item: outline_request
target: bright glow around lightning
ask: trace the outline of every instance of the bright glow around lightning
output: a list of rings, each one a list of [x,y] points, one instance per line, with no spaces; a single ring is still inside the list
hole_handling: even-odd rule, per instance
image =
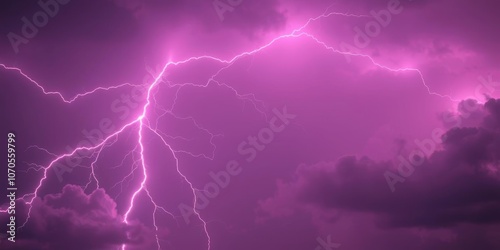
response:
[[[303,25],[290,33],[276,37],[264,45],[253,50],[244,51],[229,59],[225,59],[210,55],[195,56],[178,61],[169,61],[162,67],[161,71],[148,86],[146,102],[142,107],[142,112],[137,116],[97,144],[90,147],[78,147],[69,153],[57,155],[37,146],[31,147],[44,151],[55,158],[46,166],[42,166],[35,164],[30,165],[35,171],[43,171],[43,175],[38,182],[35,189],[21,197],[17,199],[27,204],[30,208],[26,219],[20,228],[24,227],[30,221],[31,205],[34,199],[40,195],[39,190],[46,183],[49,170],[59,161],[67,157],[71,157],[82,151],[92,152],[93,161],[90,166],[89,181],[84,189],[88,189],[93,182],[99,189],[99,177],[94,170],[96,164],[106,148],[113,146],[121,135],[126,131],[134,131],[138,134],[137,144],[134,150],[130,151],[125,157],[133,157],[138,152],[139,158],[129,174],[122,182],[136,169],[140,170],[142,179],[129,199],[128,207],[123,215],[123,223],[131,223],[131,215],[136,207],[138,195],[146,195],[154,208],[152,215],[154,226],[158,232],[156,221],[157,213],[166,213],[175,218],[175,215],[158,204],[148,189],[148,170],[152,167],[147,161],[148,149],[143,138],[147,134],[155,135],[163,144],[165,149],[175,160],[175,168],[178,174],[189,186],[192,192],[192,202],[194,213],[202,223],[206,239],[206,249],[211,250],[211,239],[207,222],[203,219],[201,214],[194,208],[197,200],[196,190],[193,184],[182,171],[182,167],[179,164],[178,154],[188,154],[194,157],[203,157],[207,159],[213,159],[214,155],[202,154],[196,154],[186,151],[173,149],[168,142],[167,133],[158,129],[154,122],[150,118],[151,109],[156,108],[163,111],[163,115],[168,114],[173,115],[178,119],[185,119],[190,121],[199,129],[210,135],[212,139],[220,135],[212,133],[203,127],[193,117],[180,117],[173,114],[173,108],[169,110],[159,106],[156,102],[155,95],[155,90],[172,66],[187,64],[201,60],[206,60],[218,62],[224,65],[201,86],[195,85],[189,83],[172,85],[182,87],[191,86],[206,87],[213,83],[229,89],[239,98],[253,103],[256,110],[265,115],[264,110],[258,105],[260,101],[252,94],[242,94],[234,88],[226,84],[222,84],[215,79],[224,70],[229,68],[238,60],[247,56],[253,55],[267,49],[281,40],[303,38],[309,39],[325,50],[331,53],[363,58],[382,70],[412,74],[419,78],[423,86],[429,94],[455,102],[458,101],[448,95],[434,92],[425,80],[424,75],[418,68],[394,68],[383,65],[369,55],[342,51],[331,46],[319,39],[314,35],[304,31],[307,26],[316,21],[334,16],[342,16],[356,18],[363,18],[367,15],[357,15],[346,13],[326,12],[316,17],[311,18]],[[19,68],[8,66],[4,64],[0,64],[4,70],[16,72],[38,88],[46,95],[56,96],[65,104],[70,104],[95,93],[119,88],[137,86],[128,83],[107,87],[99,87],[71,97],[67,97],[60,92],[49,90],[29,76]],[[157,234],[156,238],[158,250],[162,248]],[[215,153],[215,145],[211,139],[212,146]],[[126,249],[126,245],[122,245],[122,249]]]

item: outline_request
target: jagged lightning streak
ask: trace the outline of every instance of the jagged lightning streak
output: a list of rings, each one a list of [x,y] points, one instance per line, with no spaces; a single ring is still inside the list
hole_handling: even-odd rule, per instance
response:
[[[99,91],[107,91],[112,89],[116,89],[127,86],[132,87],[137,87],[141,85],[136,85],[128,83],[125,83],[113,86],[105,87],[98,87],[90,91],[82,93],[80,93],[71,98],[66,98],[61,92],[53,91],[47,91],[43,86],[23,72],[20,68],[4,65],[6,64],[0,64],[0,67],[4,68],[5,70],[9,70],[16,71],[22,76],[32,83],[37,87],[42,90],[42,92],[46,95],[55,95],[59,97],[63,102],[67,103],[71,103],[82,97],[93,94]]]
[[[131,166],[131,171],[127,175],[122,178],[122,180],[114,184],[110,189],[112,189],[119,185],[120,185],[120,191],[115,198],[115,200],[120,196],[123,191],[123,184],[127,179],[131,179],[131,178],[136,170],[139,162],[140,160],[135,159],[133,154],[137,149],[137,144],[134,148],[125,155],[120,163],[120,164],[117,165],[113,167],[110,168],[112,169],[116,169],[122,167],[124,163],[128,156],[131,156],[132,160],[133,160]]]
[[[434,95],[456,101],[448,95],[443,95],[432,91],[427,84],[421,71],[414,68],[392,68],[377,62],[370,55],[341,51],[330,46],[313,35],[303,31],[307,26],[317,20],[335,15],[350,17],[366,17],[368,16],[326,11],[322,14],[309,20],[303,25],[290,33],[276,37],[266,44],[256,49],[249,51],[245,51],[229,59],[223,59],[208,55],[198,56],[175,62],[170,61],[166,63],[159,74],[148,87],[146,102],[143,107],[142,112],[139,116],[123,126],[114,133],[105,138],[99,144],[89,147],[76,147],[72,152],[58,156],[45,150],[46,152],[54,155],[55,159],[49,163],[47,167],[42,167],[44,173],[34,191],[23,196],[19,199],[29,205],[28,215],[21,228],[29,221],[33,200],[39,195],[39,190],[47,178],[48,170],[52,168],[56,162],[67,157],[71,157],[80,151],[92,151],[94,159],[90,166],[91,172],[87,186],[94,180],[98,189],[99,185],[94,168],[104,148],[114,144],[121,133],[137,126],[138,139],[136,148],[126,155],[132,154],[138,147],[139,155],[138,166],[131,169],[131,173],[124,178],[122,182],[138,168],[142,170],[142,178],[139,185],[132,195],[127,209],[123,217],[123,223],[130,224],[130,215],[134,209],[137,196],[144,191],[154,206],[153,217],[153,224],[157,232],[156,215],[158,209],[174,217],[174,214],[157,204],[147,188],[148,175],[146,158],[145,154],[147,150],[144,141],[144,135],[148,131],[159,138],[175,159],[175,168],[178,173],[191,188],[193,196],[193,211],[202,223],[207,239],[207,248],[210,250],[211,240],[207,227],[207,222],[203,220],[195,205],[197,200],[196,189],[192,183],[182,172],[180,168],[177,153],[190,153],[186,151],[174,149],[167,141],[166,134],[151,124],[148,118],[148,109],[152,106],[157,106],[155,96],[152,92],[158,86],[169,67],[201,60],[209,60],[216,61],[225,65],[207,80],[206,84],[200,85],[189,83],[169,84],[170,87],[179,87],[178,91],[182,88],[187,86],[198,87],[206,87],[212,83],[231,89],[235,95],[244,100],[250,100],[259,112],[265,112],[254,105],[258,101],[253,94],[240,94],[235,88],[215,80],[219,74],[230,67],[241,58],[255,54],[267,48],[281,40],[304,37],[310,39],[324,48],[337,54],[366,58],[374,65],[381,69],[393,72],[416,72],[419,76],[428,93]],[[99,87],[71,98],[64,97],[62,93],[54,91],[48,91],[40,84],[24,73],[21,69],[0,64],[6,70],[16,71],[38,87],[47,95],[56,95],[65,103],[71,103],[82,97],[93,94],[99,91],[104,91],[129,86],[139,86],[126,83],[109,87]],[[175,103],[174,99],[174,105],[170,110],[162,109],[164,113],[160,117],[168,113],[179,119],[190,119],[198,128],[210,133],[212,140],[215,135],[206,130],[191,117],[181,117],[174,115],[173,110]],[[213,159],[213,153],[212,156],[189,154],[194,157],[202,156],[209,159]],[[156,233],[157,247],[161,249],[158,235]],[[39,171],[41,166],[36,165]],[[178,98],[177,92],[175,98]],[[125,249],[126,245],[121,248]]]

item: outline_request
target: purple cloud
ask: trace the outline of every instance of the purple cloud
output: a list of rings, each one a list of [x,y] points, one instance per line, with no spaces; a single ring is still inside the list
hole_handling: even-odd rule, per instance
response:
[[[42,198],[35,198],[32,205],[29,222],[19,232],[24,236],[14,243],[3,241],[5,247],[16,249],[65,249],[116,249],[124,244],[129,244],[133,248],[141,249],[150,244],[147,229],[139,224],[125,224],[116,209],[116,204],[112,198],[107,195],[103,189],[97,189],[87,196],[81,187],[67,184],[59,194],[49,194]]]
[[[312,165],[300,165],[289,181],[279,181],[275,195],[271,198],[261,201],[259,213],[263,218],[291,216],[300,211],[307,211],[311,213],[366,213],[376,215],[374,223],[383,228],[452,228],[462,224],[480,225],[485,224],[498,225],[500,218],[498,211],[500,207],[500,122],[500,103],[498,99],[491,99],[483,105],[487,113],[480,127],[459,127],[450,129],[443,137],[442,149],[436,151],[419,166],[413,167],[407,162],[400,162],[396,165],[389,161],[375,161],[365,157],[346,156],[335,162],[323,162]],[[388,178],[399,186],[394,193],[389,191],[385,173],[388,170],[401,173],[410,172],[409,177],[405,179],[398,175]]]

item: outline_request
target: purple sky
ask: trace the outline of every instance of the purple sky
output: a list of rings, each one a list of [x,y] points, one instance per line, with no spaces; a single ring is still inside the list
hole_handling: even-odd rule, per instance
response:
[[[2,132],[16,134],[16,242],[5,239],[8,228],[7,164],[0,175],[0,249],[62,249],[89,250],[118,249],[227,250],[284,249],[347,250],[384,249],[439,250],[500,249],[500,98],[500,64],[497,1],[412,0],[299,1],[285,0],[101,0],[90,3],[80,0],[17,1],[11,0],[0,3],[0,65]],[[2,152],[1,161],[7,162],[7,154]]]

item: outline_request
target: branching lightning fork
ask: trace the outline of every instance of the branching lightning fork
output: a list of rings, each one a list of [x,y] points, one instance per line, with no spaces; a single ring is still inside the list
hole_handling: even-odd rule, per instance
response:
[[[207,241],[207,250],[211,249],[211,239],[208,230],[207,222],[203,220],[201,214],[194,208],[197,200],[194,184],[182,173],[178,157],[178,153],[186,153],[193,157],[203,157],[209,159],[213,159],[215,152],[215,145],[212,140],[216,137],[221,135],[211,133],[201,125],[192,117],[180,117],[175,115],[173,111],[180,89],[186,87],[206,87],[213,83],[221,87],[229,88],[240,99],[252,102],[257,110],[265,115],[265,111],[257,107],[264,106],[261,101],[257,100],[253,94],[240,94],[235,88],[215,80],[222,71],[230,67],[241,58],[256,54],[281,40],[287,39],[306,38],[310,39],[325,49],[334,53],[368,59],[373,65],[381,69],[393,72],[414,72],[418,74],[424,86],[429,94],[455,101],[451,96],[433,92],[427,84],[421,71],[415,68],[392,68],[381,64],[368,55],[341,51],[330,46],[313,35],[303,30],[314,21],[336,15],[348,17],[368,17],[364,15],[355,15],[346,13],[326,12],[321,15],[310,19],[302,26],[287,34],[276,37],[266,44],[254,50],[242,52],[230,59],[223,59],[208,55],[198,56],[175,62],[170,61],[165,64],[153,82],[148,86],[146,102],[142,108],[141,114],[104,139],[96,145],[89,147],[79,147],[66,154],[56,155],[36,146],[32,146],[55,157],[46,167],[34,164],[33,169],[38,171],[43,170],[43,175],[40,179],[34,191],[23,196],[19,200],[29,205],[28,215],[21,228],[29,222],[33,200],[39,195],[39,191],[47,179],[48,170],[53,167],[55,163],[66,157],[71,157],[80,151],[87,151],[92,152],[93,161],[90,166],[89,182],[85,186],[86,190],[93,181],[96,187],[99,188],[99,179],[94,170],[96,164],[104,149],[113,145],[125,130],[135,130],[138,134],[137,146],[125,156],[134,158],[134,154],[138,154],[140,159],[135,160],[130,173],[121,181],[120,185],[136,171],[140,169],[142,173],[142,179],[130,198],[128,208],[123,216],[123,222],[128,224],[131,220],[131,214],[135,207],[137,197],[142,193],[146,194],[155,208],[152,215],[154,227],[158,231],[156,220],[157,212],[162,211],[176,218],[173,214],[157,203],[148,189],[148,171],[149,165],[146,159],[147,146],[144,140],[145,133],[150,133],[158,137],[163,143],[166,149],[171,153],[175,160],[175,168],[181,178],[190,186],[193,196],[193,211],[202,223]],[[210,142],[214,149],[212,155],[196,154],[181,150],[174,149],[168,142],[172,138],[162,131],[158,129],[157,122],[151,123],[148,115],[152,107],[163,112],[157,119],[161,118],[168,113],[178,119],[186,119],[192,121],[197,128],[207,133],[211,136]],[[173,106],[168,110],[156,103],[154,89],[158,87],[169,67],[193,62],[201,60],[210,60],[222,63],[224,66],[208,79],[205,85],[197,85],[190,83],[176,84],[168,83],[168,87],[178,87]],[[71,98],[64,97],[62,93],[55,91],[48,91],[40,84],[24,73],[21,69],[0,64],[3,69],[17,72],[37,87],[41,89],[44,94],[58,96],[64,103],[71,104],[79,99],[97,92],[129,86],[138,86],[127,83],[109,87],[99,87]],[[158,249],[161,249],[160,240],[157,234],[156,238]],[[125,249],[126,245],[121,246]]]

